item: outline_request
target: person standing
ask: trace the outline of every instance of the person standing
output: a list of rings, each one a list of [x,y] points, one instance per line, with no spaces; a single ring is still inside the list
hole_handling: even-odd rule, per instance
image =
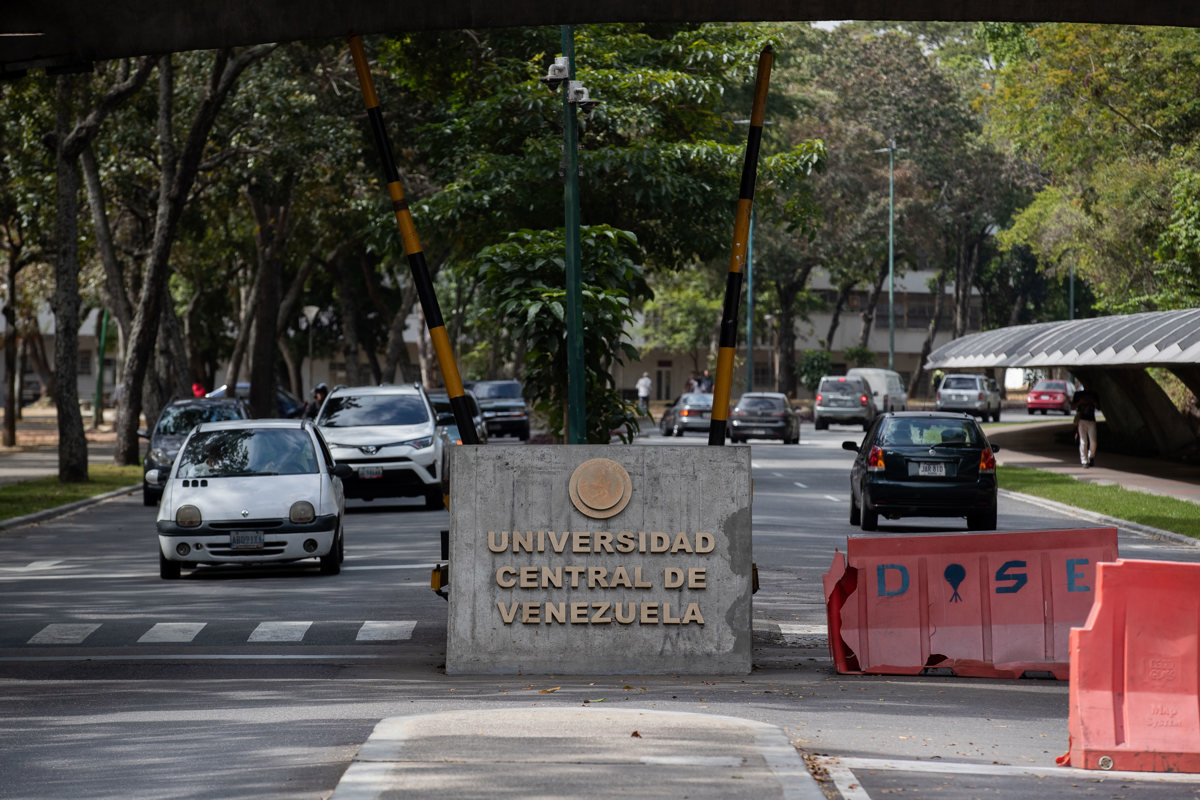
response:
[[[1086,467],[1094,467],[1094,459],[1097,448],[1097,429],[1095,413],[1100,408],[1099,395],[1093,391],[1083,388],[1076,391],[1073,395],[1071,405],[1076,411],[1075,416],[1081,464]]]
[[[303,417],[307,419],[315,419],[323,403],[329,392],[329,388],[326,383],[322,382],[313,388],[312,393],[313,400],[306,404],[303,413]]]
[[[713,391],[714,381],[708,369],[705,369],[702,376],[699,381],[699,391],[706,393],[712,393]]]
[[[649,416],[649,401],[652,388],[652,381],[648,372],[644,372],[642,377],[636,382],[636,386],[638,397],[638,404],[639,412],[644,415]]]

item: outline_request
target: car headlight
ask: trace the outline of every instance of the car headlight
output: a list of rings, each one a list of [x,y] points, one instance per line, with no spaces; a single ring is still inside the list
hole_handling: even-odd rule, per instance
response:
[[[169,466],[173,459],[171,455],[162,449],[151,449],[147,456],[146,461],[158,466]]]
[[[291,507],[289,515],[290,521],[294,523],[311,523],[315,518],[315,511],[313,505],[307,501],[296,501]]]
[[[433,444],[434,436],[428,436],[402,443],[415,449],[423,449],[429,447]]]
[[[200,510],[195,505],[189,505],[180,506],[176,513],[176,522],[180,527],[189,528],[198,527],[202,521]]]

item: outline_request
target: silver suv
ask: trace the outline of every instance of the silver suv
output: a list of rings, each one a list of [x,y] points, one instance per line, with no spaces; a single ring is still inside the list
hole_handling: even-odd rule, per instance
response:
[[[421,384],[338,388],[330,392],[316,421],[336,463],[350,465],[355,475],[343,480],[345,497],[371,500],[377,497],[411,496],[424,498],[426,509],[439,509],[444,507],[441,480],[443,438],[436,435],[437,414]]]
[[[841,424],[861,424],[864,431],[869,429],[876,416],[876,412],[870,387],[864,378],[855,376],[823,376],[816,391],[814,407],[814,425],[817,430],[826,430],[830,423]]]
[[[937,391],[936,398],[936,407],[938,411],[960,411],[977,416],[983,421],[987,421],[989,417],[998,422],[1000,418],[1002,404],[999,387],[994,379],[982,375],[968,374],[949,374],[944,377]]]

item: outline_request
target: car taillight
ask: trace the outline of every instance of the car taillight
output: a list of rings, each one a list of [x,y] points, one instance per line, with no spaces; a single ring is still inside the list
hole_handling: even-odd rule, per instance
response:
[[[867,467],[868,471],[877,471],[884,470],[885,467],[882,449],[878,446],[872,446],[867,459]]]
[[[816,404],[818,405],[822,404],[823,399],[823,395],[819,393],[816,396]]]
[[[985,398],[983,392],[979,392],[976,399],[981,401]]]
[[[860,396],[860,405],[864,405],[864,406],[868,403],[869,397],[865,394],[864,394]]]
[[[981,453],[979,468],[980,474],[995,473],[996,467],[996,461],[993,453],[989,447],[985,447]]]

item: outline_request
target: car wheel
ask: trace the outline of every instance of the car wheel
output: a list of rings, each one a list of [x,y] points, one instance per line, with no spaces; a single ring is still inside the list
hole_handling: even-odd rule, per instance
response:
[[[1035,413],[1034,409],[1030,408],[1027,408],[1027,414],[1031,416]]]
[[[995,530],[997,526],[997,510],[993,506],[990,510],[968,515],[967,521],[968,525],[968,530],[974,531],[991,530]]]
[[[850,510],[849,521],[851,525],[857,526],[861,524],[861,510],[854,498],[853,493],[851,491],[850,504]]]
[[[320,573],[328,575],[335,575],[340,573],[341,567],[341,563],[344,557],[343,548],[343,535],[342,530],[339,526],[335,540],[330,550],[327,554],[320,557]]]
[[[871,427],[871,421],[864,421],[862,424],[862,430],[865,432],[869,431]]]
[[[873,531],[877,530],[879,516],[877,512],[864,506],[861,510],[861,527],[863,531]]]
[[[529,441],[531,433],[529,425],[526,425],[519,431],[518,436],[519,440],[524,441]]]
[[[738,437],[731,434],[729,438],[732,445],[733,444],[738,444],[742,441]]]
[[[440,486],[430,489],[426,489],[425,496],[425,508],[428,510],[440,510],[445,507],[442,493]]]
[[[816,430],[828,430],[828,422],[823,420],[814,420],[814,426]]]
[[[181,575],[181,563],[167,559],[160,551],[159,555],[160,559],[160,579],[169,580],[179,579]]]
[[[157,506],[161,498],[161,493],[150,489],[150,488],[144,485],[143,488],[143,504],[148,507]]]

